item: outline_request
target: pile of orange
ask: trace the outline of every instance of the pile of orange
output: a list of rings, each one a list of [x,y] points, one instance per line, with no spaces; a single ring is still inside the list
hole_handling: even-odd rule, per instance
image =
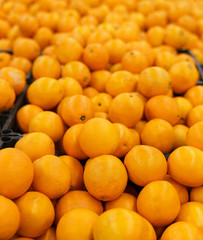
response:
[[[193,58],[185,53],[178,54],[178,49],[189,49],[199,62],[203,65],[203,1],[198,0],[43,0],[0,0],[0,50],[13,50],[12,55],[7,52],[0,52],[0,113],[14,106],[16,97],[22,93],[26,84],[26,75],[31,69],[34,80],[29,86],[26,93],[26,104],[18,110],[16,119],[19,130],[24,134],[14,147],[0,150],[0,240],[144,240],[203,240],[203,85],[196,85],[200,77]],[[164,154],[170,154],[167,160]]]

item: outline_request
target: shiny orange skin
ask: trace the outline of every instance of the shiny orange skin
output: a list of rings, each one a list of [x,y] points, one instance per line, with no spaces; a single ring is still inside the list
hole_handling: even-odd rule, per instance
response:
[[[193,106],[195,106],[203,104],[203,86],[199,85],[193,87],[189,89],[188,89],[184,95],[185,98],[190,101]]]
[[[66,155],[59,156],[59,158],[64,161],[69,168],[69,169],[71,173],[71,181],[70,190],[78,190],[82,189],[83,185],[83,167],[79,160],[78,160],[75,158],[67,155]]]
[[[91,77],[90,86],[94,88],[98,91],[100,92],[104,92],[105,91],[105,87],[108,80],[111,75],[111,73],[109,71],[105,70],[97,70],[99,71],[94,71],[91,73]]]
[[[33,62],[32,72],[34,79],[37,79],[43,77],[55,78],[56,79],[60,78],[61,72],[61,67],[58,61],[55,59],[49,56],[40,56]]]
[[[12,59],[10,54],[8,53],[1,52],[0,55],[1,62],[0,65],[0,69],[9,65],[11,61],[11,59]]]
[[[86,122],[93,117],[94,110],[93,109],[93,105],[90,99],[87,97],[83,95],[73,95],[75,96],[66,97],[63,102],[63,105],[61,111],[61,116],[64,121],[68,126],[72,126],[79,123],[84,123]]]
[[[86,65],[92,70],[100,70],[105,69],[106,66],[109,60],[109,54],[105,47],[99,43],[91,43],[93,44],[88,44],[85,48],[83,52],[83,60]]]
[[[45,110],[46,110],[50,109],[54,107],[60,102],[63,97],[64,92],[59,82],[53,78],[45,77],[43,77],[36,80],[30,85],[29,85],[26,95],[27,93],[27,98],[30,103],[38,106]]]
[[[178,121],[180,117],[180,110],[178,105],[174,99],[168,96],[163,95],[159,95],[157,96],[151,97],[147,102],[145,106],[145,117],[146,117],[148,121],[155,118],[159,118],[169,122],[171,125],[175,125]]]
[[[54,143],[49,136],[43,133],[39,132],[34,132],[36,133],[30,133],[25,135],[19,140],[17,142],[14,147],[22,151],[27,154],[27,155],[31,160],[32,162],[41,157],[45,155],[54,155],[55,153],[55,147]]]
[[[173,91],[176,93],[180,94],[185,92],[196,84],[199,78],[199,74],[194,64],[190,63],[186,61],[182,61],[175,64],[169,69],[169,73],[171,77],[171,82]]]
[[[136,239],[140,239],[157,240],[156,235],[154,229],[150,223],[134,211],[121,208],[115,208],[104,212],[102,215],[100,215],[97,221],[94,226],[94,239],[97,240],[103,240],[108,239],[108,237],[112,240],[118,240],[127,239],[132,240],[138,238]]]
[[[110,201],[114,200],[120,196],[124,191],[127,184],[127,172],[124,165],[123,164],[117,157],[110,155],[102,155],[97,157],[89,159],[87,163],[86,164],[84,172],[84,180],[85,188],[86,186],[88,192],[97,199],[99,200],[106,201]],[[122,178],[122,181],[118,180]],[[99,168],[97,167],[100,166]],[[113,170],[113,175],[112,173]]]
[[[174,131],[174,145],[173,149],[175,149],[181,146],[185,146],[186,144],[186,139],[189,128],[186,126],[181,124],[177,124],[173,127]]]
[[[177,97],[175,97],[174,100],[175,100],[179,107],[180,113],[180,117],[178,121],[179,124],[185,124],[186,122],[187,117],[192,108],[192,105],[189,100],[188,101],[185,97],[179,96]]]
[[[124,164],[126,167],[128,172],[129,178],[131,181],[140,186],[144,186],[153,181],[157,180],[161,180],[165,177],[167,170],[167,165],[166,160],[162,152],[159,150],[153,147],[144,145],[137,145],[139,146],[134,146],[126,155],[124,160]]]
[[[53,34],[52,30],[46,27],[40,27],[36,32],[34,36],[35,41],[39,44],[41,50],[42,49],[43,49],[51,44],[51,40],[52,40],[54,34]]]
[[[123,124],[128,127],[134,127],[135,125],[142,117],[144,109],[144,105],[143,101],[140,96],[139,93],[121,93],[114,98],[110,106],[109,112],[109,116],[112,122],[118,122]]]
[[[165,31],[164,28],[157,26],[155,26],[148,29],[146,36],[147,39],[150,44],[154,47],[155,47],[159,46],[163,44],[164,35]]]
[[[142,93],[145,97],[149,98],[154,96],[163,94],[167,94],[168,92],[171,88],[171,80],[170,76],[166,70],[159,67],[150,67],[146,69],[140,74],[140,75],[137,82],[137,90]]]
[[[177,192],[175,189],[169,182],[165,181],[152,181],[152,182],[148,184],[143,188],[138,196],[137,201],[137,209],[139,214],[144,217],[150,222],[151,222],[153,226],[166,226],[173,222],[176,218],[180,210],[180,200]]]
[[[186,143],[188,146],[192,146],[197,148],[201,150],[203,150],[202,142],[203,140],[202,136],[203,134],[202,130],[203,128],[203,121],[201,121],[196,123],[191,127],[189,128],[188,133],[186,139]]]
[[[69,128],[65,133],[63,137],[63,146],[66,153],[67,154],[80,160],[83,160],[88,158],[86,154],[83,151],[80,146],[79,141],[79,135],[81,131],[81,130],[84,125],[83,123],[78,123],[80,124],[76,124]]]
[[[108,113],[110,104],[111,104],[113,98],[109,94],[105,93],[98,93],[98,94],[92,97],[91,100],[93,104],[94,111],[97,112],[104,112]]]
[[[18,149],[10,148],[6,148],[1,150],[0,151],[0,164],[1,168],[0,189],[0,194],[8,198],[13,199],[14,199],[20,196],[26,192],[29,188],[32,182],[34,174],[33,167],[31,160],[24,152]]]
[[[24,57],[32,61],[37,57],[39,56],[40,52],[40,48],[37,42],[32,39],[26,38],[21,38],[23,37],[16,39],[13,44],[13,52],[15,56],[19,56]],[[26,52],[25,50],[26,48]]]
[[[67,63],[64,67],[62,71],[62,76],[65,77],[71,77],[75,79],[80,83],[82,87],[85,87],[89,85],[91,79],[91,75],[90,71],[87,66],[83,63],[79,61],[72,61],[68,63]]]
[[[179,183],[186,186],[196,187],[202,185],[203,181],[203,178],[201,172],[201,167],[203,164],[203,155],[202,151],[194,147],[190,146],[182,146],[173,151],[170,155],[168,159],[168,172],[172,178],[178,182]],[[190,176],[189,178],[187,177]]]
[[[148,61],[145,55],[141,52],[134,50],[135,51],[126,52],[122,58],[121,65],[122,63],[122,69],[128,71],[132,73],[136,73],[138,74],[148,67]]]
[[[9,239],[17,232],[17,230],[20,224],[20,214],[18,209],[15,203],[9,199],[1,195],[0,196],[0,201],[1,211],[0,215],[2,220],[1,221],[0,240]]]
[[[155,118],[146,123],[141,133],[141,140],[142,144],[147,145],[149,145],[157,148],[163,152],[164,153],[168,153],[172,150],[174,143],[174,134],[172,125],[166,121],[162,119]]]
[[[91,196],[87,191],[78,190],[74,190],[67,193],[59,199],[59,200],[56,205],[56,213],[55,222],[58,223],[62,216],[73,209],[79,208],[83,208],[88,209],[94,212],[99,215],[103,213],[103,207],[101,201],[98,200]]]
[[[191,189],[190,194],[190,201],[194,201],[203,203],[203,196],[202,198],[203,187],[201,186],[199,187],[195,187]]]
[[[28,237],[38,237],[45,233],[51,226],[54,220],[55,213],[54,212],[54,208],[50,199],[45,195],[39,192],[38,192],[31,191],[26,193],[16,200],[15,203],[16,203],[18,208],[19,208],[21,220],[19,228],[17,234],[22,235]]]
[[[89,87],[87,87],[83,89],[83,94],[88,97],[91,98],[92,98],[99,94],[99,93],[95,88]]]
[[[31,69],[32,65],[31,61],[26,58],[22,57],[14,57],[9,64],[9,66],[16,68],[19,68],[17,69],[24,71],[27,75],[28,73]]]
[[[65,130],[63,121],[62,120],[59,115],[53,112],[49,111],[44,111],[37,114],[37,115],[32,118],[29,124],[29,133],[32,132],[42,132],[48,135],[54,142],[58,142],[63,136]]]
[[[196,123],[200,121],[203,121],[203,105],[198,105],[191,109],[187,117],[187,123],[188,127],[190,127],[194,125]]]
[[[78,95],[76,94],[81,94],[83,93],[83,89],[81,85],[78,81],[73,78],[69,77],[63,77],[58,80],[58,81],[61,85],[64,91],[64,98],[69,96]]]
[[[31,118],[37,115],[38,113],[43,111],[42,108],[39,107],[35,105],[30,104],[26,104],[28,105],[25,105],[19,109],[16,116],[18,125],[21,130],[22,131],[26,133],[27,131],[28,133],[28,129]]]
[[[18,24],[20,28],[21,33],[25,36],[28,37],[32,37],[34,35],[37,30],[39,26],[38,22],[36,18],[30,14],[24,13],[25,14],[20,15],[18,20]]]
[[[38,191],[44,194],[50,198],[48,199],[57,199],[59,198],[69,191],[71,182],[71,173],[68,166],[65,163],[65,162],[58,157],[53,155],[45,155],[35,160],[33,164],[34,170],[34,176],[33,180],[32,185],[33,190]]]

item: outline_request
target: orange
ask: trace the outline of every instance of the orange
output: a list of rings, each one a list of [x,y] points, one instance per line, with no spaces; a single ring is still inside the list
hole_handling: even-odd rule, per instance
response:
[[[34,39],[39,45],[41,50],[42,49],[43,49],[51,44],[51,40],[52,40],[54,34],[53,34],[52,30],[46,27],[41,27],[35,32]]]
[[[48,229],[45,234],[40,237],[36,238],[36,240],[56,240],[56,231],[54,227],[52,227]]]
[[[155,63],[156,66],[161,67],[167,70],[175,63],[176,57],[173,53],[168,51],[163,51],[165,52],[161,52],[156,56]]]
[[[100,70],[96,71],[93,71],[91,75],[91,79],[90,86],[94,88],[98,91],[100,92],[104,92],[105,91],[105,87],[108,80],[111,75],[111,73],[109,71],[105,70]]]
[[[123,55],[121,62],[122,66],[122,69],[128,71],[132,73],[136,73],[138,74],[148,67],[149,64],[148,63],[147,57],[141,52],[136,50],[132,50],[134,51],[129,51]]]
[[[106,83],[106,86],[105,86],[107,93],[108,93],[113,97],[114,97],[121,93],[127,92],[131,92],[135,91],[136,81],[133,74],[127,71],[121,70],[122,71],[117,71],[111,74],[111,75]]]
[[[191,32],[192,32],[196,33],[197,31],[197,22],[195,18],[188,14],[187,14],[185,15],[184,15],[179,18],[178,17],[177,23],[178,25]]]
[[[188,146],[192,146],[197,148],[201,150],[203,150],[203,143],[202,145],[203,140],[202,136],[203,134],[203,130],[202,132],[203,126],[203,121],[201,121],[196,123],[191,127],[189,128],[188,133],[186,139],[186,143]]]
[[[93,25],[97,26],[98,25],[98,21],[95,16],[89,15],[85,15],[87,16],[83,16],[81,19],[81,23],[84,25],[92,24]]]
[[[93,239],[93,227],[98,217],[98,215],[94,212],[88,209],[73,209],[62,217],[57,226],[56,233],[57,239],[60,240],[65,240],[70,239],[75,240],[80,239],[89,240]],[[88,226],[87,224],[88,221]]]
[[[0,229],[0,238],[1,240],[10,239],[17,231],[20,224],[20,214],[18,209],[15,203],[9,199],[1,195],[0,196],[0,210],[1,208],[0,214],[1,220]]]
[[[23,35],[24,36],[28,37],[32,37],[35,33],[37,30],[39,26],[38,22],[36,18],[30,14],[26,13],[25,13],[21,15],[20,15],[18,19],[18,24],[20,28],[20,30]]]
[[[54,107],[60,102],[63,97],[64,93],[62,88],[59,82],[56,80],[52,78],[46,77],[41,77],[33,82],[28,88],[27,93],[27,98],[29,102],[30,103],[38,106],[45,110],[48,110]]]
[[[185,92],[196,84],[199,79],[199,73],[196,68],[194,64],[191,63],[186,61],[182,61],[175,64],[169,69],[169,73],[171,77],[171,82],[173,91],[176,93],[180,94]]]
[[[26,132],[24,133],[28,132],[28,129],[31,118],[37,115],[38,113],[44,111],[41,108],[35,105],[31,104],[27,104],[22,107],[17,111],[17,115],[16,115],[18,127],[19,127],[21,131]]]
[[[174,133],[174,146],[173,148],[175,149],[181,146],[185,146],[186,144],[186,139],[189,128],[187,126],[180,124],[178,124],[173,127]]]
[[[134,211],[121,208],[115,208],[110,210],[106,211],[101,215],[99,217],[96,222],[94,226],[93,233],[94,231],[94,239],[97,240],[105,240],[109,238],[109,239],[114,240],[120,240],[127,239],[131,240],[136,239],[140,239],[157,240],[156,235],[154,229],[150,223],[145,219],[135,212]]]
[[[37,42],[34,40],[33,39],[20,37],[21,38],[17,38],[13,43],[13,52],[15,56],[25,57],[26,58],[32,61],[37,57],[39,56],[40,52],[40,48]],[[26,52],[25,50],[26,48]]]
[[[15,202],[20,212],[20,217],[21,221],[17,233],[18,234],[22,236],[29,237],[34,237],[32,238],[38,237],[45,233],[51,226],[54,220],[54,214],[55,216],[54,209],[52,203],[47,196],[39,192],[38,192],[31,191],[26,193],[16,200]]]
[[[198,50],[198,48],[193,48],[191,49],[191,53],[194,55],[198,62],[202,65],[203,64],[203,60],[202,47],[200,49],[200,46]]]
[[[39,12],[36,17],[37,17],[38,20],[41,27],[45,27],[49,28],[54,31],[56,30],[59,19],[59,15],[55,12],[48,12],[42,11],[44,12]]]
[[[109,115],[107,113],[103,112],[95,112],[94,114],[94,118],[103,118],[109,120]]]
[[[27,75],[31,69],[32,65],[31,61],[24,57],[12,57],[14,58],[10,61],[9,66],[16,68],[19,68],[17,69],[24,71]]]
[[[89,87],[85,87],[83,90],[83,95],[87,96],[87,97],[91,98],[99,94],[99,93],[95,88]]]
[[[185,53],[181,53],[181,54],[176,55],[175,63],[176,61],[176,63],[182,61],[187,61],[193,63],[195,66],[195,62],[193,58],[193,57]]]
[[[122,208],[134,211],[136,211],[136,197],[128,193],[123,193],[121,196],[114,200],[113,201],[105,202],[105,209],[106,211],[114,208]]]
[[[187,187],[184,186],[178,183],[172,178],[170,177],[172,176],[166,175],[164,179],[166,181],[167,181],[173,185],[173,186],[176,190],[178,194],[180,199],[180,203],[183,204],[187,202],[188,202],[189,198],[189,196],[188,192]]]
[[[78,19],[75,17],[73,16],[69,16],[65,14],[61,16],[57,25],[57,32],[70,32],[76,28],[79,24]]]
[[[101,201],[98,200],[93,197],[86,191],[79,190],[75,190],[69,192],[59,199],[56,205],[56,220],[55,218],[56,223],[58,223],[62,216],[68,212],[74,209],[83,208],[88,209],[94,212],[99,215],[102,213],[103,213],[103,207]]]
[[[145,15],[147,15],[151,12],[154,11],[154,6],[153,2],[152,2],[148,0],[143,0],[145,1],[140,1],[137,6],[138,13],[139,12],[140,12]]]
[[[195,106],[203,104],[203,86],[199,85],[192,87],[186,91],[186,93],[184,95],[185,98],[190,101],[193,106]]]
[[[79,42],[74,39],[70,37],[65,37],[60,43],[56,44],[55,54],[56,54],[57,59],[60,63],[65,64],[71,61],[75,61],[79,60],[82,54],[82,47]]]
[[[83,63],[79,61],[72,61],[68,63],[64,66],[64,67],[62,71],[62,76],[65,77],[69,77],[73,78],[78,81],[81,85],[82,87],[86,87],[90,82],[91,78],[91,74],[87,66]]]
[[[141,30],[145,29],[146,25],[146,18],[142,13],[138,12],[132,12],[130,15],[130,19],[132,19],[132,21],[135,21]],[[135,3],[134,0],[133,3]]]
[[[110,71],[111,73],[122,70],[122,64],[120,63],[116,63],[118,64],[115,64],[111,66],[110,67]]]
[[[83,123],[78,123],[80,124],[76,124],[69,128],[65,133],[63,137],[63,146],[66,153],[67,154],[80,160],[82,160],[87,159],[87,155],[85,154],[80,146],[79,141],[79,137],[81,130],[82,129],[84,125]]]
[[[14,90],[16,95],[18,95],[23,92],[24,89],[26,84],[26,76],[24,72],[23,71],[13,67],[5,67],[1,69],[0,70],[0,78],[2,78],[6,80],[11,83],[12,81],[14,84]]]
[[[187,123],[188,127],[190,127],[194,125],[196,123],[200,121],[203,121],[203,105],[200,105],[193,107],[190,111],[187,117]]]
[[[132,128],[129,129],[133,138],[133,146],[138,145],[140,145],[140,137],[138,132],[134,129],[130,129]]]
[[[164,43],[173,47],[177,49],[181,49],[187,42],[189,38],[189,35],[187,31],[183,28],[177,25],[173,24],[170,24],[166,26],[164,39]]]
[[[34,174],[33,167],[32,163],[29,157],[22,151],[18,149],[10,148],[7,148],[0,150],[0,166],[1,170],[0,185],[0,194],[8,198],[12,199],[16,198],[20,196],[26,192],[30,186],[32,182]]]
[[[62,120],[59,115],[53,112],[49,111],[44,111],[37,114],[37,115],[32,118],[29,124],[29,133],[34,132],[41,132],[46,134],[51,138],[53,142],[57,142],[63,137],[64,131],[64,125]]]
[[[137,90],[142,93],[145,97],[149,98],[154,96],[163,94],[167,94],[168,92],[171,88],[171,80],[170,76],[166,70],[159,67],[150,67],[146,69],[140,74],[140,75],[137,82]]]
[[[97,112],[104,112],[108,113],[109,109],[109,107],[113,99],[110,94],[104,93],[98,93],[97,95],[92,97],[91,100],[93,104],[94,111]]]
[[[33,133],[31,133],[24,135],[20,140],[19,139],[15,145],[15,148],[20,150],[27,154],[27,155],[31,160],[32,162],[41,157],[49,154],[54,155],[55,153],[55,146],[53,142],[49,136],[43,133],[37,132]]]
[[[152,47],[156,47],[162,45],[163,43],[164,36],[165,32],[164,28],[163,28],[159,26],[155,26],[150,28],[149,28],[146,34],[146,38],[149,43],[150,43]]]
[[[50,45],[46,47],[45,47],[42,52],[42,55],[53,56],[51,57],[56,58],[55,51],[56,47],[54,45]]]
[[[178,121],[180,117],[180,112],[179,107],[176,101],[172,98],[168,96],[162,95],[157,95],[159,96],[154,96],[150,98],[147,102],[145,106],[145,117],[150,121],[151,119],[158,118],[162,119],[168,122],[172,125],[175,125]]]
[[[131,22],[125,22],[123,23],[122,21],[121,25],[120,25],[115,33],[115,37],[118,38],[127,43],[129,42],[136,41],[140,39],[140,30],[137,24],[133,22],[129,21]]]
[[[134,146],[127,154],[125,157],[124,161],[124,165],[126,166],[128,173],[129,179],[134,183],[140,186],[144,186],[153,181],[157,180],[161,180],[165,177],[167,170],[167,165],[165,157],[161,151],[153,147],[144,145],[137,145],[139,146]]]
[[[144,109],[144,103],[142,98],[142,94],[140,97],[139,93],[121,93],[114,98],[110,106],[109,113],[110,120],[113,122],[121,123],[128,127],[134,127],[135,125],[142,117]]]
[[[148,15],[147,14],[146,21],[147,28],[150,28],[154,26],[158,26],[165,27],[167,25],[168,21],[168,17],[166,11],[162,10],[158,10],[153,12]]]
[[[139,41],[136,41],[128,43],[127,46],[128,51],[138,51],[144,54],[146,57],[148,61],[148,65],[150,66],[153,65],[154,61],[154,54],[152,49],[150,45],[147,41],[143,40]]]
[[[148,184],[143,188],[138,196],[137,201],[137,207],[138,213],[152,223],[153,226],[166,226],[173,222],[177,216],[179,212],[180,208],[180,200],[177,192],[175,189],[169,182],[165,181],[152,181],[152,182]]]
[[[46,77],[58,79],[60,77],[61,73],[61,67],[58,61],[50,56],[40,56],[38,57],[37,57],[33,64],[32,71],[32,72],[34,79],[37,79],[42,77]]]
[[[139,120],[135,126],[135,129],[140,135],[142,131],[147,122],[147,121],[144,120],[140,120],[140,122]]]
[[[202,231],[203,229],[203,225],[202,221],[203,215],[203,204],[199,202],[190,202],[186,203],[181,206],[179,214],[176,220],[177,222],[182,221],[193,223],[195,225]]]
[[[198,202],[203,203],[203,196],[202,198],[203,194],[202,196],[203,190],[203,186],[199,186],[201,187],[195,187],[191,189],[190,194],[190,201],[194,201]]]
[[[3,79],[0,79],[0,112],[7,110],[14,104],[15,100],[15,93],[13,89],[10,85],[9,82]]]
[[[69,191],[71,182],[71,173],[68,166],[60,158],[53,155],[45,155],[35,160],[33,164],[34,168],[34,176],[32,184],[33,189],[36,191],[44,193],[47,196],[51,199],[56,199],[62,196]]]
[[[58,80],[58,81],[61,85],[64,91],[64,97],[73,96],[73,95],[82,94],[83,92],[83,91],[82,87],[78,81],[73,78],[69,77],[63,77]]]
[[[116,130],[111,122],[105,119],[101,118],[92,118],[85,123],[81,130],[79,134],[79,143],[84,153],[91,158],[94,157],[105,154],[113,154],[115,151],[118,145],[119,138],[118,134]]]
[[[108,42],[108,41],[112,39],[112,35],[107,31],[102,29],[96,29],[96,30],[92,32],[89,36],[87,40],[87,44],[98,43],[102,44],[103,45]]]
[[[11,61],[11,54],[4,52],[0,52],[0,57],[1,61],[0,64],[0,69],[4,67],[9,66],[9,65]]]
[[[6,20],[2,19],[0,21],[0,30],[1,34],[0,32],[0,38],[6,38],[8,33],[10,29],[10,25]]]
[[[155,118],[146,123],[141,133],[141,140],[142,144],[147,145],[149,145],[157,148],[163,152],[164,153],[169,153],[173,147],[174,145],[174,134],[172,125],[163,119]]]
[[[180,17],[183,15],[188,14],[190,13],[191,9],[191,7],[189,1],[180,1],[175,4],[175,2],[169,5],[169,10],[168,12],[169,16],[169,20],[171,21],[175,21]]]
[[[3,38],[1,39],[0,40],[0,49],[3,50],[10,50],[12,48],[12,44],[10,40],[6,38],[5,39]]]
[[[83,55],[83,60],[86,65],[92,70],[101,70],[105,69],[106,66],[109,60],[109,54],[105,47],[99,43],[91,43],[93,44],[89,44],[84,48]]]
[[[73,126],[74,124],[83,123],[87,122],[87,121],[93,117],[94,110],[93,109],[93,105],[90,99],[87,97],[83,95],[73,95],[75,96],[66,97],[63,101],[63,103],[61,111],[61,116],[65,123],[69,126]]]
[[[108,41],[107,41],[105,45],[106,48],[109,54],[109,62],[113,64],[121,62],[123,56],[126,52],[127,51],[125,42],[119,39],[113,39]]]
[[[178,96],[180,97],[175,97],[174,99],[176,102],[179,108],[180,112],[180,117],[178,121],[179,124],[185,124],[186,122],[186,121],[188,114],[192,108],[192,105],[189,100],[188,100],[184,97]]]
[[[170,155],[168,159],[168,172],[173,179],[179,183],[186,186],[195,187],[202,185],[203,181],[203,177],[201,173],[201,167],[203,164],[203,155],[202,151],[194,147],[190,146],[181,146],[173,151]]]
[[[60,159],[64,161],[69,168],[71,175],[71,179],[70,190],[78,190],[82,189],[83,185],[83,167],[79,160],[76,159],[76,158],[66,155],[62,155],[64,156],[59,156]]]
[[[106,201],[110,201],[114,200],[120,196],[124,191],[127,184],[127,172],[124,165],[123,164],[117,157],[110,155],[101,155],[99,156],[88,160],[88,161],[85,166],[84,175],[84,183],[87,190],[92,196],[99,200]]]
[[[183,221],[179,222],[177,222],[172,224],[166,228],[162,235],[161,240],[173,240],[177,239],[182,240],[192,240],[201,239],[201,234],[199,230],[194,224]]]
[[[125,125],[118,123],[114,123],[113,125],[117,131],[119,135],[119,140],[118,145],[113,155],[120,158],[120,157],[124,157],[135,144],[134,136],[130,129],[128,129]]]

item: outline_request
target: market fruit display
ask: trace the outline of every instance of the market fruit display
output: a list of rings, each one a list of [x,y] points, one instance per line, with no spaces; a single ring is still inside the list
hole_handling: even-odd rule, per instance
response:
[[[203,75],[200,68],[203,63],[203,2],[198,0],[37,0],[0,0],[0,119],[16,111],[12,130],[18,133],[18,139],[0,149],[0,240],[166,240],[203,240]],[[0,121],[0,128],[4,129],[1,141],[6,140],[4,122]],[[21,98],[21,105],[17,104]]]

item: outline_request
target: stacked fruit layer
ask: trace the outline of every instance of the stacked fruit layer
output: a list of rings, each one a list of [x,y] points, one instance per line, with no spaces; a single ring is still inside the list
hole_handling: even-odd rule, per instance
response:
[[[0,240],[135,240],[203,240],[203,86],[193,57],[185,53],[177,53],[181,49],[189,49],[199,62],[203,65],[203,1],[181,0],[51,0],[0,0],[0,70],[0,113],[15,108],[15,100],[24,90],[26,86],[26,75],[32,70],[34,81],[27,87],[25,104],[18,111],[16,117],[16,126],[23,136],[14,147],[0,149]],[[169,155],[167,161],[164,153]]]

